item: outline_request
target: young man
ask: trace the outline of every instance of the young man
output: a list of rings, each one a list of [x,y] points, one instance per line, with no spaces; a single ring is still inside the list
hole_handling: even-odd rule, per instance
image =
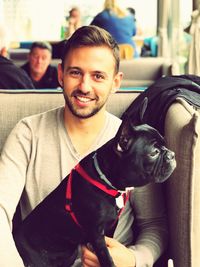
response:
[[[122,75],[119,71],[119,50],[116,42],[106,31],[95,26],[85,26],[78,29],[66,43],[62,60],[62,64],[58,66],[58,78],[63,90],[65,101],[65,106],[21,120],[12,131],[6,142],[0,160],[0,266],[13,267],[22,267],[23,263],[14,244],[11,232],[13,215],[19,200],[23,219],[32,211],[34,207],[46,197],[60,182],[82,158],[108,141],[115,135],[121,122],[118,118],[106,112],[106,102],[110,94],[120,87]],[[116,265],[120,267],[135,266],[139,267],[152,265],[160,255],[166,245],[167,234],[161,193],[156,185],[152,184],[139,189],[135,189],[120,218],[114,233],[114,238],[105,238]],[[73,266],[95,267],[99,266],[97,258],[86,246],[82,248],[82,264],[78,259]],[[137,222],[138,230],[135,237],[132,230],[133,222]]]
[[[25,70],[30,77],[35,87],[35,88],[40,89],[44,88],[45,89],[51,88],[55,88],[59,87],[59,85],[57,77],[57,68],[53,66],[50,64],[52,56],[52,49],[51,45],[47,42],[34,42],[31,47],[30,52],[28,58],[28,62],[21,67],[21,68]]]
[[[3,24],[0,24],[0,89],[31,89],[35,88],[31,80],[25,71],[13,64],[13,62],[8,59],[8,52],[9,42],[7,34],[7,30]]]

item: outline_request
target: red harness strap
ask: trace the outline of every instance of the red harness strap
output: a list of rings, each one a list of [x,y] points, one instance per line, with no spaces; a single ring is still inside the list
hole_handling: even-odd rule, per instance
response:
[[[98,181],[97,181],[90,177],[82,167],[80,164],[77,164],[73,170],[69,175],[66,188],[66,201],[65,208],[67,212],[69,212],[72,218],[76,224],[80,227],[81,227],[72,209],[72,176],[73,178],[72,173],[73,171],[77,171],[80,175],[83,178],[93,185],[100,189],[106,193],[116,198],[116,197],[120,196],[121,193],[117,190],[112,188],[107,188],[106,185],[103,184]],[[121,209],[118,215],[118,219],[122,211],[122,209]],[[128,196],[126,196],[126,198],[124,202],[126,202],[128,198]]]
[[[108,188],[103,184],[91,178],[85,171],[81,166],[79,163],[77,166],[76,164],[75,170],[86,180],[92,184],[106,193],[114,197],[117,197],[121,194],[118,191],[118,190],[112,188]]]
[[[121,196],[123,200],[123,207],[119,209],[118,216],[118,220],[122,212],[123,211],[127,201],[129,200],[130,194],[130,190],[126,191],[128,192],[123,192],[121,195]]]
[[[66,201],[65,208],[67,212],[69,212],[72,218],[76,224],[80,227],[81,227],[81,226],[78,221],[72,209],[72,192],[71,188],[72,182],[72,170],[69,175],[68,182],[67,180],[66,193]]]

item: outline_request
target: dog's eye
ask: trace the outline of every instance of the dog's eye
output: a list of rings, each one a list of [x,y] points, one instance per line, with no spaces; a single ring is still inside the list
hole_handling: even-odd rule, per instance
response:
[[[151,157],[153,158],[157,157],[160,153],[160,150],[158,148],[154,148],[154,150],[153,148],[150,154]]]
[[[121,137],[118,144],[118,150],[122,152],[125,151],[127,151],[129,147],[130,142],[128,141],[130,140],[124,137]]]

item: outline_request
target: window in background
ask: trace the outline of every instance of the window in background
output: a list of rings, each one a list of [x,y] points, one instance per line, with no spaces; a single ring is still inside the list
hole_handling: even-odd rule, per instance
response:
[[[51,1],[45,0],[3,0],[4,6],[4,18],[5,22],[10,30],[13,41],[20,41],[43,40],[58,40],[59,36],[60,26],[63,13],[64,0]]]
[[[180,20],[181,24],[184,29],[189,26],[190,22],[191,22],[192,6],[192,1],[190,0],[180,0]]]
[[[68,14],[69,10],[74,6],[79,6],[81,10],[83,22],[83,25],[88,25],[96,14],[102,10],[103,6],[104,0],[97,0],[99,1],[89,0],[86,1],[78,0],[69,1],[65,0],[58,0],[54,1],[44,0],[0,0],[0,3],[3,11],[0,13],[11,31],[12,41],[21,41],[44,40],[55,41],[60,40],[60,33],[63,20]],[[136,14],[138,22],[143,30],[144,36],[151,36],[156,33],[157,17],[157,0],[127,0],[119,1],[119,4],[125,7],[134,7],[136,10]],[[144,1],[145,1],[145,10],[144,7]],[[148,15],[146,12],[148,9]]]
[[[0,21],[1,23],[4,19],[3,10],[3,0],[0,0]]]

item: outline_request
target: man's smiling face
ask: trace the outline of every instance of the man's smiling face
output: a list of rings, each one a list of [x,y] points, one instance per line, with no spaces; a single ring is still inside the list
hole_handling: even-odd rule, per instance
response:
[[[73,115],[80,118],[88,118],[92,116],[98,112],[104,106],[111,91],[114,90],[120,86],[121,78],[121,74],[115,74],[115,61],[112,52],[108,47],[104,46],[87,46],[73,49],[69,52],[65,59],[64,66],[64,71],[59,64],[58,72],[59,80],[64,90],[64,96],[66,105]]]

